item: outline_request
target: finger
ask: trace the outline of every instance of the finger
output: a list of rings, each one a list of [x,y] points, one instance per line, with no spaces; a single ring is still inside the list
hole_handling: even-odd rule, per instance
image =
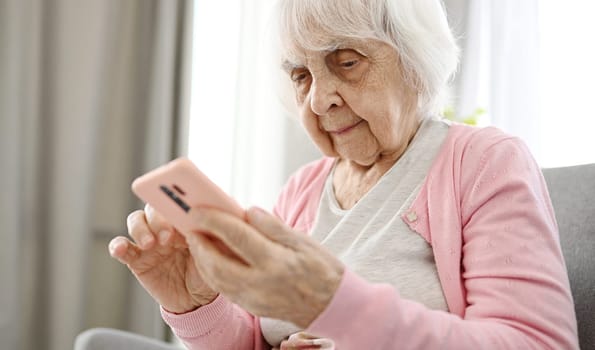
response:
[[[142,249],[149,249],[154,245],[155,241],[155,237],[153,233],[150,229],[146,220],[145,212],[141,210],[137,210],[130,214],[127,218],[127,226],[129,235],[133,238],[134,242]]]
[[[126,265],[131,264],[140,256],[141,250],[133,243],[124,237],[118,236],[111,240],[108,247],[110,255],[121,263]]]
[[[297,240],[303,238],[299,236],[289,227],[279,219],[273,215],[257,207],[252,207],[247,210],[247,222],[251,225],[258,231],[265,235],[269,239],[282,245],[290,248],[296,246]]]
[[[166,221],[161,214],[156,211],[153,207],[148,204],[146,204],[144,209],[146,220],[151,231],[157,234],[160,243],[167,241],[175,230],[174,230],[173,226]]]
[[[316,344],[314,340],[300,340],[296,341],[288,340],[284,340],[280,345],[280,350],[306,350],[321,349],[321,345]]]
[[[193,228],[198,232],[205,232],[219,240],[224,244],[235,254],[251,265],[256,264],[268,255],[266,250],[271,248],[270,243],[266,238],[252,227],[242,220],[223,211],[210,208],[193,208],[188,212],[194,225]]]
[[[236,259],[231,258],[225,254],[222,254],[220,249],[217,245],[217,243],[204,234],[195,232],[189,233],[186,239],[188,243],[189,250],[195,262],[195,266],[203,278],[213,287],[218,290],[227,290],[225,281],[232,281],[236,284],[247,271],[247,265]]]

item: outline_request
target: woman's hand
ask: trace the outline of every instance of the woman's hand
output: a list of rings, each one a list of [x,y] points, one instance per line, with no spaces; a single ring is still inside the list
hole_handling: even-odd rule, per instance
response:
[[[183,232],[195,262],[200,262],[196,267],[207,283],[234,302],[255,315],[280,319],[290,321],[299,326],[305,328],[327,307],[340,283],[344,269],[343,264],[329,252],[308,236],[294,231],[270,214],[256,208],[248,209],[245,221],[218,210],[205,208],[193,208],[190,212],[195,226],[192,232]]]
[[[153,298],[167,311],[175,313],[184,313],[209,303],[217,297],[217,292],[213,291],[203,280],[197,270],[184,238],[151,207],[147,205],[144,211],[140,210],[134,212],[129,215],[127,221],[128,231],[133,241],[121,236],[113,239],[109,245],[109,251],[112,256],[127,266]]]
[[[315,337],[303,332],[299,332],[294,334],[290,336],[288,340],[284,340],[280,345],[280,348],[275,348],[272,350],[331,350],[335,349],[334,344],[330,339],[326,339],[320,338]]]

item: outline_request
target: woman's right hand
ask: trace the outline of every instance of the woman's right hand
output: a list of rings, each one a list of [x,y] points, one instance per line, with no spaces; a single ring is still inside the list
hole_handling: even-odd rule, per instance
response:
[[[131,213],[127,219],[128,232],[133,241],[121,236],[114,238],[109,245],[110,255],[128,267],[141,284],[158,303],[166,310],[173,313],[183,313],[191,311],[214,300],[218,294],[203,281],[196,268],[193,258],[190,253],[184,237],[170,225],[151,207],[147,205],[144,210],[139,210]]]

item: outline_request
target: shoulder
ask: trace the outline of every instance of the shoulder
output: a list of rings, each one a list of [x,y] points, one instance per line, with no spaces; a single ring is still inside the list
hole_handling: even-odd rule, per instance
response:
[[[308,163],[302,166],[292,174],[286,183],[284,191],[300,192],[318,181],[325,179],[334,162],[334,158],[324,157]]]
[[[486,194],[493,194],[501,190],[510,190],[515,183],[524,182],[531,186],[542,187],[541,171],[538,166],[525,143],[520,139],[494,127],[474,127],[457,124],[452,124],[438,156],[434,162],[418,199],[417,205],[432,198],[439,203],[443,203],[447,198],[451,198],[456,207],[452,209],[460,214],[462,207],[467,207],[469,203]]]
[[[525,143],[519,138],[509,134],[495,127],[475,127],[458,124],[452,124],[437,162],[440,169],[439,173],[445,170],[444,167],[453,167],[456,174],[459,174],[462,178],[476,175],[476,173],[489,164],[496,166],[504,166],[520,159],[525,162],[534,162],[534,159]]]
[[[298,229],[307,231],[313,222],[324,183],[331,169],[334,162],[334,158],[325,157],[306,164],[299,168],[288,180],[282,190],[278,198],[273,212],[287,224]]]
[[[514,143],[521,142],[518,138],[508,134],[498,128],[490,126],[486,127],[478,127],[459,124],[454,124],[450,126],[449,133],[447,137],[447,145],[449,145],[455,149],[468,151],[473,150],[483,152],[492,147],[503,142],[510,141]]]
[[[453,161],[443,165],[441,174],[447,173],[443,167],[448,166],[454,175],[453,184],[457,190],[457,197],[462,207],[463,218],[468,217],[481,205],[490,199],[496,201],[509,198],[524,193],[529,193],[540,198],[545,204],[549,201],[546,185],[540,168],[524,141],[517,137],[506,133],[495,127],[478,128],[459,126],[455,126],[450,146],[450,154]],[[507,196],[501,196],[504,192]]]
[[[480,128],[461,125],[453,125],[446,146],[452,154],[456,165],[460,166],[462,176],[476,176],[478,172],[490,168],[494,169],[499,168],[503,170],[512,166],[521,164],[534,166],[536,163],[527,145],[519,138],[509,134],[495,127],[486,127]]]

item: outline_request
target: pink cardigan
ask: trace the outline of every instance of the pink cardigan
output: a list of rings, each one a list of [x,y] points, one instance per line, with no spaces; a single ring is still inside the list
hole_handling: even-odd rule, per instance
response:
[[[567,274],[559,242],[557,226],[546,186],[538,166],[523,143],[493,128],[474,128],[453,124],[442,147],[427,176],[420,192],[402,219],[431,244],[443,290],[450,312],[431,310],[420,304],[401,298],[397,289],[387,284],[372,284],[355,275],[347,268],[337,292],[325,311],[305,331],[321,337],[333,339],[338,349],[578,349],[577,327]],[[175,315],[162,311],[163,318],[190,349],[265,349],[269,347],[261,336],[258,319],[220,296],[214,302],[188,314]],[[281,194],[274,212],[288,224],[298,230],[309,232],[313,225],[324,181],[332,167],[333,159],[325,158],[304,166],[288,182]]]

